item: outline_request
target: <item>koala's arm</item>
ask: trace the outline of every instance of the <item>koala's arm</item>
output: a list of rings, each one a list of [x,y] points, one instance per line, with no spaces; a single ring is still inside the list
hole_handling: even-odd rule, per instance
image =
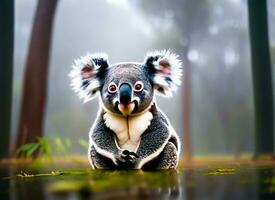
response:
[[[114,132],[108,128],[105,124],[103,117],[103,111],[97,118],[94,126],[90,132],[90,143],[89,156],[93,166],[97,168],[113,168],[128,169],[133,168],[133,160],[138,156],[134,152],[130,152],[122,149],[117,145]],[[112,165],[110,161],[113,163]]]
[[[118,165],[118,159],[121,152],[118,148],[115,142],[114,133],[108,128],[106,126],[103,119],[103,113],[101,113],[98,117],[93,128],[91,129],[90,134],[90,144],[95,150],[99,154],[112,160],[115,165]]]
[[[167,121],[166,119],[161,112],[158,111],[155,105],[153,105],[151,109],[152,115],[153,113],[153,118],[150,125],[147,130],[143,133],[137,152],[136,152],[139,157],[139,159],[137,159],[136,168],[140,169],[144,165],[148,162],[152,160],[161,154],[167,144],[172,137],[172,134]]]

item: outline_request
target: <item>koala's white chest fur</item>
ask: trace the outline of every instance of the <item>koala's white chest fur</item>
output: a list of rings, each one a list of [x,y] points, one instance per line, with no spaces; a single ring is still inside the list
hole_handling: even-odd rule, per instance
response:
[[[147,129],[150,124],[153,117],[152,113],[148,111],[144,113],[137,116],[123,117],[113,115],[109,113],[105,113],[103,116],[106,126],[112,130],[113,130],[116,135],[117,143],[121,149],[130,150],[128,151],[136,152],[138,146],[140,141],[141,136],[146,129]]]

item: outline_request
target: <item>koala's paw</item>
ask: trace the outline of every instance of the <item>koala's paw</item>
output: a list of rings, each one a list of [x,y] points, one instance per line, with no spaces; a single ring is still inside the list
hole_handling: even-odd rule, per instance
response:
[[[128,151],[129,150],[125,150],[121,152],[118,158],[118,162],[120,170],[121,169],[134,169],[136,165],[137,160],[139,157],[136,153]]]

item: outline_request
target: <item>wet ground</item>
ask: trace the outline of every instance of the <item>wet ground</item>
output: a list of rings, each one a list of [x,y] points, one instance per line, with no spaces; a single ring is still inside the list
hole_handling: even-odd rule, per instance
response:
[[[28,199],[71,199],[134,199],[163,199],[214,200],[226,199],[231,200],[247,199],[250,200],[262,199],[264,200],[275,199],[275,165],[263,166],[257,167],[249,165],[250,166],[235,166],[227,167],[216,166],[192,167],[180,169],[176,171],[153,171],[149,172],[139,171],[115,171],[93,170],[61,170],[59,171],[47,168],[38,169],[6,166],[1,168],[0,193],[0,199],[3,200],[15,199],[13,200]]]

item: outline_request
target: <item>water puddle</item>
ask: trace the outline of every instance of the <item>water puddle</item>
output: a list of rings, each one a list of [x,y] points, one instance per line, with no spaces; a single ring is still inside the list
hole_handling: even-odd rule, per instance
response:
[[[59,171],[47,169],[31,169],[25,168],[17,169],[14,167],[2,167],[0,173],[1,177],[0,184],[0,199],[6,200],[13,199],[17,200],[24,199],[108,199],[170,199],[205,200],[209,199],[213,200],[228,199],[240,200],[247,199],[252,200],[261,199],[266,200],[271,199],[275,200],[275,166],[263,167],[254,167],[229,167],[225,168],[217,167],[187,168],[189,169],[158,171],[116,171],[94,170],[64,170]]]

